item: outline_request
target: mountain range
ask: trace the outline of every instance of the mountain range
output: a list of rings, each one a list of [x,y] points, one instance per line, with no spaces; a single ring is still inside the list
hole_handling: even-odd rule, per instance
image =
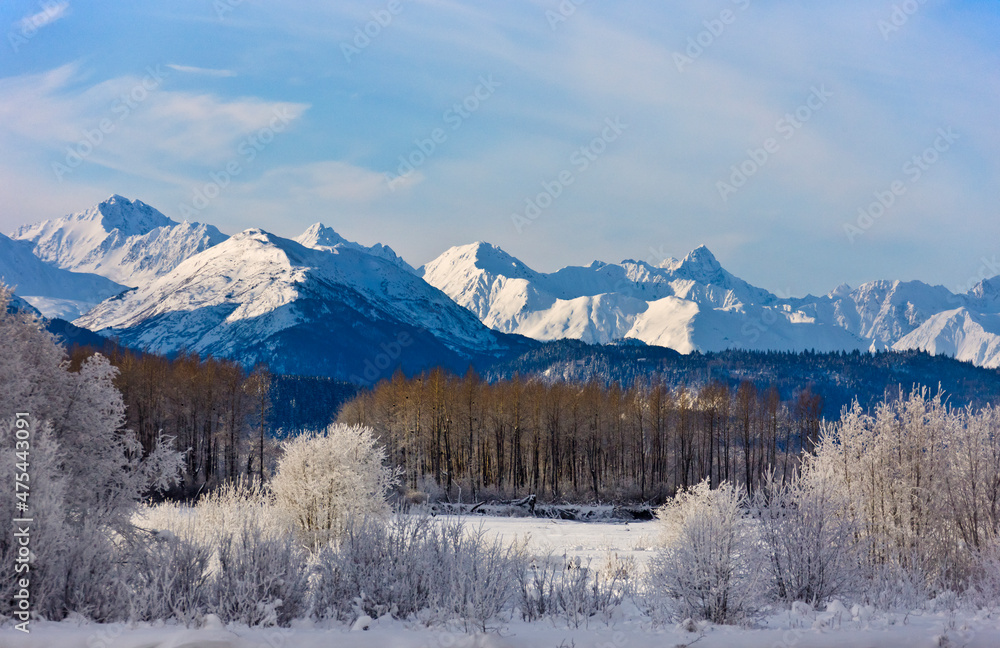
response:
[[[409,374],[437,364],[460,371],[475,361],[501,355],[509,348],[500,335],[482,325],[472,314],[390,258],[342,244],[312,248],[258,229],[249,229],[181,262],[173,270],[148,283],[102,303],[73,323],[114,338],[128,346],[169,354],[187,350],[236,360],[248,366],[267,361],[273,372],[330,376],[362,383],[389,376],[398,365]]]
[[[700,246],[681,259],[668,259],[655,266],[643,261],[626,260],[617,265],[596,261],[588,266],[566,268],[550,274],[537,272],[495,246],[485,243],[454,247],[420,269],[422,276],[497,331],[517,333],[539,340],[576,339],[596,345],[629,338],[687,353],[732,349],[785,351],[918,350],[945,354],[986,367],[1000,367],[1000,277],[982,281],[965,294],[954,294],[945,288],[916,281],[873,281],[853,289],[845,284],[821,297],[784,298],[752,285],[726,271],[707,248]]]
[[[49,317],[76,318],[74,323],[135,347],[166,353],[191,351],[236,359],[248,365],[267,360],[274,371],[329,376],[366,384],[400,367],[408,374],[437,364],[457,370],[510,357],[548,340],[573,339],[596,345],[624,340],[690,353],[733,349],[790,351],[921,350],[948,355],[985,367],[1000,367],[1000,277],[984,280],[963,295],[917,281],[874,281],[855,288],[843,285],[823,296],[781,297],[728,273],[705,246],[655,265],[633,260],[568,267],[553,273],[538,272],[496,246],[481,242],[450,249],[416,270],[385,244],[366,246],[346,240],[331,228],[317,222],[293,240],[254,228],[228,237],[211,225],[173,221],[145,203],[115,195],[86,211],[18,228],[9,238],[0,236],[0,269],[6,283],[18,285],[15,292]]]

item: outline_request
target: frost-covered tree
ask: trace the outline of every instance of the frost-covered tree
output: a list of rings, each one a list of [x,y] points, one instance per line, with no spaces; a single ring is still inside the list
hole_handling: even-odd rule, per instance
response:
[[[840,515],[851,521],[860,544],[860,561],[876,594],[885,597],[902,581],[908,584],[909,596],[924,596],[946,588],[963,589],[971,580],[981,552],[989,549],[997,537],[1000,496],[1000,449],[997,444],[1000,415],[991,407],[978,411],[949,409],[941,393],[932,397],[926,389],[915,389],[879,405],[872,413],[863,412],[857,404],[845,411],[837,424],[826,429],[818,447],[813,469],[827,471],[844,497]]]
[[[650,575],[654,590],[665,595],[676,606],[675,615],[680,618],[688,617],[722,623],[738,622],[755,608],[763,585],[758,544],[752,527],[747,524],[745,509],[746,495],[727,481],[713,491],[706,480],[691,488],[680,492],[656,512],[663,530],[663,548],[653,562]]]
[[[787,602],[804,601],[813,605],[850,587],[857,575],[855,528],[850,518],[842,513],[847,508],[846,495],[830,464],[815,462],[807,457],[800,472],[784,483],[776,481],[773,474],[766,480],[763,489],[757,492],[751,508],[759,522],[768,557],[768,564],[776,598]]]
[[[277,507],[292,519],[308,547],[318,548],[339,536],[350,516],[360,517],[384,514],[388,510],[386,498],[395,481],[395,472],[385,465],[385,451],[376,441],[373,431],[369,427],[334,424],[321,433],[310,433],[293,439],[286,444],[271,485]]]
[[[23,312],[9,313],[6,308],[11,292],[0,287],[0,412],[9,446],[13,451],[14,414],[24,413],[29,424],[29,475],[31,488],[27,512],[16,512],[9,498],[0,501],[0,523],[6,531],[0,536],[0,559],[9,559],[17,549],[12,542],[13,518],[27,516],[33,519],[31,574],[33,610],[50,618],[60,618],[73,610],[102,618],[121,617],[127,614],[127,599],[115,593],[127,576],[125,544],[133,540],[131,517],[140,498],[152,489],[166,486],[179,470],[181,457],[165,443],[159,444],[146,457],[132,432],[121,429],[124,418],[122,399],[112,383],[116,370],[99,354],[84,362],[78,372],[69,371],[64,350],[33,315]],[[0,477],[13,484],[13,466],[3,461]],[[0,614],[9,614],[10,598],[0,598]]]

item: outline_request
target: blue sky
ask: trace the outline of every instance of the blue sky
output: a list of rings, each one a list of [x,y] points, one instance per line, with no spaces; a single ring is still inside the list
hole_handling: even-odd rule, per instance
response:
[[[496,244],[538,270],[629,258],[656,261],[706,243],[732,273],[780,294],[825,293],[839,284],[882,278],[917,279],[965,290],[976,277],[1000,274],[1000,2],[688,0],[668,3],[555,0],[500,3],[413,0],[322,3],[207,0],[160,3],[13,0],[0,7],[0,24],[8,31],[0,50],[0,227],[6,232],[21,224],[84,209],[113,193],[144,200],[173,218],[209,222],[230,233],[255,225],[291,237],[320,220],[360,243],[386,242],[415,266],[452,246],[482,239]]]

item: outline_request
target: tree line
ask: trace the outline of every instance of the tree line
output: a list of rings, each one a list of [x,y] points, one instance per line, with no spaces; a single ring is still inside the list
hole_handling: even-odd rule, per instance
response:
[[[109,343],[101,351],[118,371],[113,383],[121,394],[125,407],[124,427],[135,434],[145,454],[152,451],[161,435],[170,439],[174,449],[184,453],[184,463],[178,487],[172,494],[185,497],[248,473],[263,478],[275,456],[270,422],[272,377],[266,366],[260,365],[250,371],[233,361],[183,352],[172,358],[135,352]],[[74,348],[70,354],[70,368],[74,369],[97,351],[92,348]]]
[[[745,381],[734,387],[717,381],[698,388],[667,385],[656,380],[636,381],[628,387],[596,381],[547,383],[518,377],[488,383],[471,371],[463,377],[437,369],[410,379],[399,373],[344,405],[337,422],[371,427],[378,431],[391,461],[401,469],[406,487],[420,490],[441,489],[440,496],[474,500],[536,493],[539,497],[639,501],[659,500],[708,478],[712,484],[737,483],[751,495],[773,469],[784,480],[796,470],[799,453],[818,440],[824,400],[805,386],[784,399],[776,388]]]

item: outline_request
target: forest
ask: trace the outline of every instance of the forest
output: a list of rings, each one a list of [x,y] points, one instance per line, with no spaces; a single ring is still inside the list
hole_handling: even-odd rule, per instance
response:
[[[323,378],[274,375],[263,365],[247,370],[234,361],[211,357],[203,358],[193,353],[181,353],[171,358],[131,350],[109,342],[100,347],[78,345],[70,350],[69,368],[77,372],[84,361],[98,353],[104,356],[117,371],[113,381],[125,404],[125,428],[134,432],[145,453],[151,452],[161,436],[170,440],[174,449],[185,453],[183,469],[177,486],[168,491],[170,496],[186,498],[244,476],[266,479],[273,471],[279,440],[311,430],[323,429],[331,423],[342,403],[357,392],[356,386]]]
[[[903,382],[925,366],[941,369],[942,382],[965,393],[949,396],[953,405],[969,403],[973,390],[988,400],[997,383],[996,371],[981,369],[967,375],[951,366],[964,364],[922,354],[756,354],[737,352],[678,358],[672,351],[656,358],[651,347],[610,346],[597,355],[589,345],[561,344],[523,359],[526,364],[588,366],[592,374],[563,379],[532,373],[493,371],[481,377],[471,368],[463,377],[440,369],[409,377],[400,372],[368,389],[324,378],[272,375],[264,364],[249,370],[232,361],[186,353],[167,358],[106,343],[100,351],[117,370],[114,382],[125,402],[126,425],[149,453],[162,433],[185,457],[181,479],[168,495],[185,499],[247,475],[266,481],[274,469],[282,439],[325,428],[333,422],[371,426],[387,448],[389,463],[402,472],[401,496],[471,502],[536,495],[541,501],[656,503],[707,478],[711,484],[735,483],[751,496],[772,469],[783,482],[796,469],[802,452],[812,450],[825,420],[837,419],[844,404],[832,415],[828,395],[841,402],[844,385],[865,385],[863,407],[892,398],[915,384]],[[626,368],[635,352],[660,365],[660,372],[638,373],[621,382],[609,379],[599,370],[604,356]],[[72,369],[98,351],[94,346],[76,346],[69,351]],[[782,366],[799,381],[771,379]]]
[[[636,381],[628,388],[596,381],[549,383],[519,378],[488,383],[472,372],[462,377],[438,369],[409,380],[400,374],[359,395],[342,408],[337,421],[377,429],[391,462],[403,470],[408,488],[451,500],[519,497],[530,493],[549,500],[600,501],[657,501],[701,481],[739,483],[750,496],[773,468],[784,481],[796,468],[800,451],[811,449],[819,437],[823,399],[805,386],[784,400],[775,387],[760,388],[745,380],[734,389],[717,380],[701,387],[670,387],[659,381]]]

